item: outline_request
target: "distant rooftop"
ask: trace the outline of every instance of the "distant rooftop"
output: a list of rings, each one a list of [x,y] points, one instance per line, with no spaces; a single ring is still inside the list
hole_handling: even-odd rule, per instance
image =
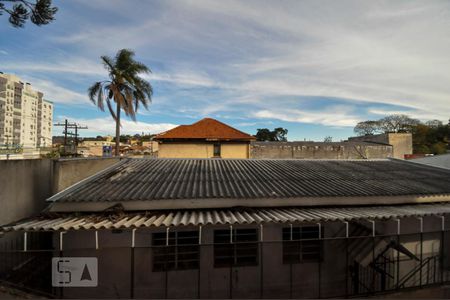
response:
[[[238,130],[217,120],[210,118],[205,118],[190,125],[182,125],[162,133],[154,137],[154,140],[178,140],[195,139],[210,140],[233,141],[231,140],[247,141],[256,140],[253,136]]]
[[[428,165],[438,167],[450,169],[450,152],[446,154],[437,155],[433,156],[429,156],[421,158],[413,159],[409,160],[412,162]]]

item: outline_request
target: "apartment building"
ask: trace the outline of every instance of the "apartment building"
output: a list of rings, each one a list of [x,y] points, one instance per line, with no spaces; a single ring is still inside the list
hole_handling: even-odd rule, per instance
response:
[[[44,99],[42,92],[37,91],[32,88],[30,83],[23,83],[20,78],[14,75],[0,73],[0,145],[21,146],[24,148],[35,148],[52,146],[52,131],[53,103]]]

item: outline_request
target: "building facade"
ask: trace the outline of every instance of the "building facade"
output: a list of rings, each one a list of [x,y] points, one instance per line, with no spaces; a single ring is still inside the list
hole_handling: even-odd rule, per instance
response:
[[[6,146],[20,146],[24,148],[31,148],[50,147],[52,144],[52,135],[53,103],[44,99],[43,93],[35,90],[31,87],[30,83],[24,83],[17,76],[8,74],[0,74],[0,145]]]
[[[401,159],[405,159],[405,155],[411,155],[413,152],[412,133],[382,133],[384,134],[368,135],[356,137],[350,137],[348,140],[352,142],[358,142],[356,141],[377,143],[381,144],[392,145],[393,149],[393,158]]]
[[[214,119],[206,118],[190,125],[182,125],[158,135],[154,139],[158,144],[158,157],[163,158],[250,158],[250,142],[255,140],[255,137],[240,131],[228,125]]]
[[[0,261],[0,279],[30,278],[29,284],[37,284],[44,274],[50,274],[51,257],[94,257],[98,259],[98,285],[88,288],[68,287],[52,289],[48,279],[35,289],[47,288],[49,295],[59,298],[303,298],[357,297],[444,285],[450,282],[449,248],[450,244],[450,170],[396,160],[283,160],[215,159],[124,159],[116,164],[64,190],[48,199],[50,206],[41,215],[0,227],[6,234],[23,234],[23,241],[19,243],[20,256],[7,250]],[[32,243],[34,234],[47,235],[52,242],[39,249]],[[429,296],[442,297],[443,293]]]
[[[393,157],[393,146],[391,145],[357,141],[355,142],[261,142],[257,141],[250,144],[250,158],[261,159],[381,159]]]

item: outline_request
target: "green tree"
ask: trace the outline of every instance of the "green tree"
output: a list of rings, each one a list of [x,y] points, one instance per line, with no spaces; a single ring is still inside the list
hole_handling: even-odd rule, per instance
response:
[[[354,131],[358,136],[371,135],[372,135],[380,131],[380,122],[378,121],[373,121],[369,120],[369,121],[358,122],[354,129]]]
[[[440,124],[434,120],[431,122],[427,122],[424,124],[419,124],[412,129],[413,139],[413,147],[414,153],[427,154],[441,154],[446,152],[448,147],[449,140],[450,134],[450,126],[441,124]]]
[[[359,135],[373,134],[375,132],[408,132],[412,133],[413,141],[413,152],[419,154],[428,154],[432,153],[437,154],[445,153],[449,149],[450,135],[450,123],[445,125],[439,120],[431,120],[423,123],[406,115],[389,115],[377,121],[365,121],[357,124],[353,130]]]
[[[442,126],[443,126],[443,122],[439,120],[435,120],[437,119],[433,120],[430,120],[424,123],[427,125],[427,126],[435,128]]]
[[[115,151],[115,155],[119,156],[121,117],[121,110],[127,116],[136,122],[136,116],[140,103],[147,109],[152,97],[153,92],[151,84],[140,77],[141,74],[147,73],[151,72],[149,68],[143,64],[134,60],[134,51],[123,49],[118,52],[114,58],[106,56],[100,56],[103,64],[109,75],[109,80],[100,81],[93,84],[88,90],[90,100],[100,108],[104,112],[105,102],[116,124],[116,135],[115,139],[116,143]],[[112,106],[115,105],[115,110]]]
[[[272,131],[267,128],[263,128],[257,129],[257,132],[256,137],[257,141],[287,141],[287,137],[288,130],[281,127],[277,127],[279,128],[276,128]]]
[[[427,146],[423,144],[416,144],[418,145],[414,145],[413,152],[419,154],[427,154],[431,152],[428,146]]]
[[[413,119],[406,115],[400,114],[396,115],[390,115],[383,118],[378,121],[380,124],[380,129],[385,132],[395,132],[393,133],[402,132],[411,132],[412,128],[417,125],[420,124],[420,121],[416,119]]]
[[[288,130],[281,127],[277,127],[279,128],[275,128],[273,132],[274,136],[274,139],[277,141],[287,141],[287,137]]]
[[[442,142],[438,142],[433,144],[432,144],[430,148],[430,151],[434,154],[439,155],[437,154],[442,154],[446,153],[447,147],[448,146],[444,143]]]
[[[257,129],[256,137],[257,141],[273,141],[273,136],[271,130],[270,130],[267,128],[259,128],[261,129]]]
[[[29,18],[33,24],[40,26],[46,25],[55,20],[55,15],[58,10],[57,7],[52,6],[52,0],[37,0],[33,1],[25,0],[0,0],[0,15],[5,13],[9,15],[9,23],[18,28],[24,27],[24,25]]]

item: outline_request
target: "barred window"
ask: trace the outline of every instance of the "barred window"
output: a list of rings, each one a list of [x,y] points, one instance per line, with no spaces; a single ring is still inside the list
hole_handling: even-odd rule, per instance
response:
[[[321,244],[318,226],[303,226],[301,227],[290,227],[282,229],[283,241],[283,263],[286,264],[309,262],[319,262],[321,258]]]
[[[214,264],[215,268],[237,266],[253,266],[258,265],[258,233],[257,229],[228,229],[224,230],[214,230]]]
[[[181,231],[179,232],[169,232],[168,245],[167,244],[167,232],[157,233],[153,233],[153,241],[152,245],[153,257],[153,272],[176,270],[197,269],[199,268],[199,231]]]

